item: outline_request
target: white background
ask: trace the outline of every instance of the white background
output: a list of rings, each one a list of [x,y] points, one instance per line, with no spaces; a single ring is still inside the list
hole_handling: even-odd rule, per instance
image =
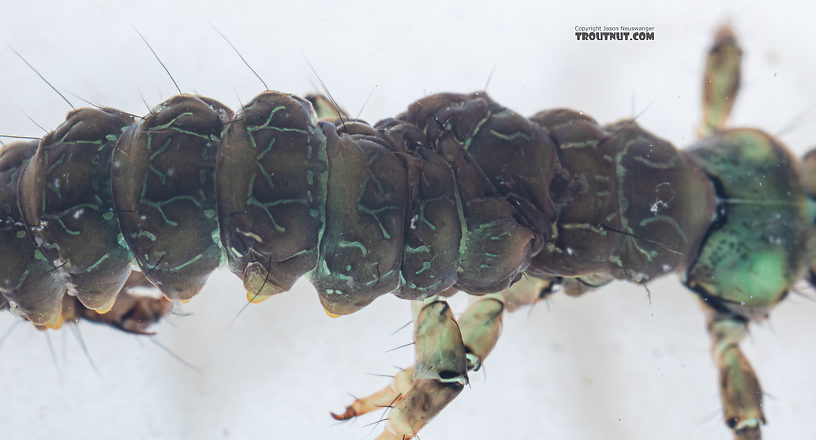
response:
[[[131,26],[145,34],[185,92],[201,92],[236,108],[263,88],[206,21],[223,30],[273,89],[297,93],[318,92],[317,80],[305,60],[307,56],[334,96],[352,113],[371,121],[398,113],[413,100],[438,90],[467,92],[484,88],[499,102],[523,114],[560,106],[578,108],[606,123],[638,113],[641,125],[680,146],[691,144],[700,115],[699,100],[703,58],[717,24],[730,18],[745,49],[743,90],[732,122],[765,128],[801,154],[816,142],[816,65],[812,8],[796,2],[729,2],[708,7],[708,2],[560,2],[548,5],[514,1],[445,3],[440,1],[388,7],[385,2],[259,2],[251,4],[194,1],[173,3],[89,1],[25,4],[0,0],[0,39],[17,49],[63,92],[139,114],[147,113],[140,94],[152,106],[177,92]],[[69,329],[50,333],[56,360],[49,353],[46,336],[23,323],[0,345],[0,428],[3,438],[185,438],[364,439],[376,436],[367,425],[380,415],[337,426],[327,415],[348,403],[346,392],[362,395],[385,384],[386,380],[365,373],[389,373],[412,362],[412,348],[384,352],[410,341],[410,329],[390,335],[409,319],[409,304],[387,296],[355,315],[332,321],[324,315],[312,289],[302,282],[297,290],[248,308],[230,325],[245,301],[241,285],[234,276],[219,272],[200,296],[178,310],[193,316],[175,316],[157,328],[157,339],[201,370],[186,368],[149,341],[88,324],[79,327],[99,372],[92,369]],[[730,439],[721,420],[715,370],[708,354],[709,341],[694,297],[672,277],[651,284],[651,305],[643,289],[618,283],[578,300],[558,295],[551,303],[507,317],[502,338],[482,373],[472,374],[472,385],[420,434],[423,439],[565,438],[572,439]],[[811,373],[816,365],[816,305],[794,294],[774,311],[770,324],[756,326],[745,347],[768,394],[766,439],[816,438],[816,384]],[[0,134],[42,135],[25,114],[49,129],[61,122],[68,106],[5,47],[0,48]],[[656,26],[653,42],[576,42],[573,27],[580,25]],[[6,313],[0,319],[0,333],[16,321]]]

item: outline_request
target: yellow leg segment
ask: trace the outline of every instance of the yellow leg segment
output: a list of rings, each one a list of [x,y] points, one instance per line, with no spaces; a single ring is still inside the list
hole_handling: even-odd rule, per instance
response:
[[[735,440],[761,440],[761,427],[765,422],[762,406],[763,393],[755,372],[739,347],[739,343],[747,333],[748,321],[731,314],[709,311],[708,326],[712,339],[712,350],[714,359],[719,371],[719,385],[725,423],[733,430]]]

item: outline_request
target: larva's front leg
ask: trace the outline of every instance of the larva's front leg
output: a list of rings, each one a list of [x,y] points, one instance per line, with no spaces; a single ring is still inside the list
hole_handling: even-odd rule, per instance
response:
[[[447,302],[441,300],[431,299],[423,302],[415,320],[415,328],[414,337],[416,358],[410,383],[408,390],[400,390],[393,408],[389,413],[385,431],[377,438],[381,440],[399,440],[411,438],[460,393],[468,381],[467,372],[467,355],[462,333]]]
[[[389,407],[394,408],[388,413],[387,427],[378,439],[402,439],[414,437],[420,429],[458,395],[467,381],[466,371],[478,370],[497,342],[500,332],[504,312],[537,302],[541,297],[541,293],[549,288],[553,282],[526,277],[498,294],[485,295],[469,306],[459,319],[455,320],[446,302],[436,299],[417,302],[419,309],[415,319],[415,365],[401,370],[388,386],[368,396],[356,400],[341,414],[332,414],[337,420],[347,420],[374,411]]]
[[[422,427],[458,395],[467,383],[468,355],[460,328],[447,302],[436,297],[418,303],[419,309],[415,319],[414,341],[415,349],[415,364],[399,372],[387,387],[361,399],[356,400],[348,406],[343,414],[331,414],[335,419],[342,420],[350,419],[381,408],[390,407],[385,430],[377,439],[405,439],[414,437]]]

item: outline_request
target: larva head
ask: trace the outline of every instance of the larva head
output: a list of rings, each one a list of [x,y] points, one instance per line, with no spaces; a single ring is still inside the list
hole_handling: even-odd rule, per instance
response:
[[[800,276],[805,263],[812,222],[808,213],[805,193],[795,161],[782,144],[763,132],[751,129],[735,129],[720,132],[699,141],[689,150],[689,154],[716,185],[718,200],[718,217],[709,230],[696,260],[687,271],[685,284],[713,306],[731,311],[747,317],[764,316],[769,308],[782,299]]]

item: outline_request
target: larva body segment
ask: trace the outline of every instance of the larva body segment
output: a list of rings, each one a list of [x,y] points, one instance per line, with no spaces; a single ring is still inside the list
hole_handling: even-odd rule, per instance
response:
[[[2,237],[0,241],[0,255],[5,263],[0,266],[0,278],[4,299],[17,304],[23,309],[29,311],[28,317],[32,322],[45,324],[58,321],[62,298],[65,288],[63,280],[59,273],[53,270],[52,264],[39,250],[25,225],[18,203],[18,184],[20,173],[26,163],[35,155],[37,142],[21,142],[4,147],[0,152],[0,178],[4,184],[0,188],[0,195],[3,209],[0,230]]]
[[[128,128],[121,137],[114,155],[111,176],[118,216],[124,238],[138,266],[145,276],[169,298],[188,300],[202,288],[210,272],[217,268],[222,258],[215,192],[215,163],[224,125],[234,116],[229,109],[212,99],[188,95],[178,95],[159,105],[148,117]]]
[[[68,287],[69,293],[78,297],[85,307],[102,312],[109,310],[130,272],[130,251],[119,244],[120,228],[116,217],[110,179],[111,159],[117,140],[123,129],[133,123],[133,118],[118,111],[105,109],[80,109],[69,113],[64,124],[41,140],[34,157],[22,168],[19,183],[19,205],[25,223],[40,251],[54,267],[47,269],[61,276]],[[55,303],[47,310],[36,310],[35,314],[47,314],[47,321],[33,321],[38,324],[58,321],[62,293],[55,295]]]
[[[314,267],[325,214],[326,184],[328,169],[325,146],[325,134],[315,126],[315,118],[308,102],[292,95],[263,93],[247,104],[229,126],[217,162],[217,189],[220,226],[231,272],[243,277],[250,301],[259,301],[289,289],[298,277]]]

